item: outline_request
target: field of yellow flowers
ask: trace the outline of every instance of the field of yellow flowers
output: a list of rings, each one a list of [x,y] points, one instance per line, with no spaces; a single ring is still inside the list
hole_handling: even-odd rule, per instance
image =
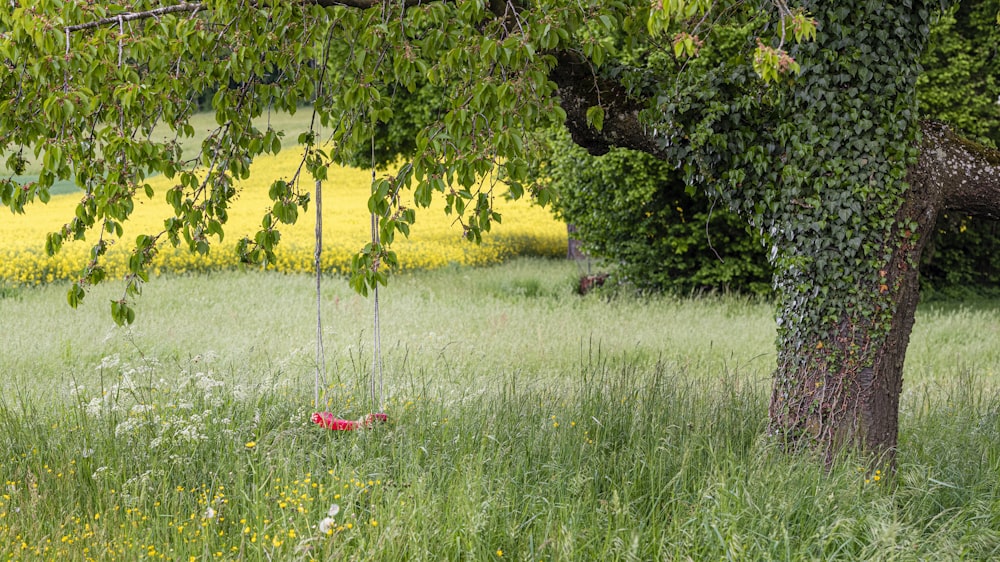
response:
[[[398,237],[394,245],[401,270],[432,269],[453,264],[477,266],[498,263],[515,256],[564,256],[567,242],[565,225],[555,219],[547,209],[540,208],[527,201],[510,201],[498,196],[494,207],[502,214],[502,223],[485,235],[480,245],[463,240],[461,225],[443,211],[442,201],[419,213],[409,238]],[[29,207],[25,215],[4,214],[0,221],[0,282],[19,284],[39,284],[77,277],[87,258],[90,246],[87,241],[69,243],[54,257],[44,255],[45,234],[57,230],[73,216],[78,194],[55,195],[48,204]],[[154,263],[154,274],[235,268],[239,265],[234,243],[245,235],[253,237],[270,202],[266,193],[272,179],[291,176],[299,162],[302,153],[293,147],[275,156],[261,157],[254,165],[250,179],[241,184],[242,193],[231,209],[224,242],[215,244],[207,256],[190,253],[185,246],[162,245]],[[347,168],[332,169],[323,190],[324,251],[321,261],[325,271],[345,273],[353,256],[370,238],[370,221],[366,205],[370,192],[370,171]],[[162,176],[149,181],[156,193],[152,200],[141,198],[120,242],[111,247],[104,262],[112,279],[124,274],[132,241],[138,234],[159,232],[173,211],[161,196],[174,182]],[[313,206],[293,226],[284,228],[276,262],[268,266],[282,272],[312,271],[315,242],[315,218]]]

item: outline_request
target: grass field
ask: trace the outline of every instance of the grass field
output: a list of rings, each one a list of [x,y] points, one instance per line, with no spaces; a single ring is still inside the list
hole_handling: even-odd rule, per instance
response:
[[[1000,325],[996,306],[920,309],[907,363],[898,475],[862,472],[851,458],[840,459],[828,472],[813,458],[775,453],[764,436],[770,371],[775,359],[770,304],[729,296],[694,299],[575,296],[571,290],[579,269],[563,261],[522,260],[491,268],[453,267],[398,276],[381,295],[386,425],[370,431],[337,434],[312,426],[316,336],[313,279],[299,275],[229,272],[162,277],[147,286],[131,329],[115,328],[104,305],[117,288],[100,286],[77,312],[66,307],[61,284],[6,289],[0,301],[3,335],[0,446],[0,560],[990,560],[1000,556],[1000,403],[997,391]],[[342,278],[329,277],[323,289],[325,376],[322,407],[350,419],[371,411],[367,388],[371,357],[371,303],[351,293]]]

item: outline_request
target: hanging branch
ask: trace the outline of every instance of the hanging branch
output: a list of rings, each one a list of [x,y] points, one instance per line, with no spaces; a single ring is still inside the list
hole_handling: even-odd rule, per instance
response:
[[[176,13],[193,12],[206,9],[204,4],[200,2],[184,2],[179,4],[135,12],[129,12],[103,18],[89,22],[68,26],[64,28],[67,32],[72,32],[95,28],[113,24],[123,21],[132,21],[158,17],[164,15]],[[382,0],[312,0],[302,3],[306,5],[311,4],[323,7],[342,7],[360,9],[370,9],[383,4]],[[421,0],[404,0],[403,7],[407,8],[417,6],[425,2]],[[255,1],[250,3],[252,7],[259,7],[259,2]]]
[[[138,12],[128,12],[88,22],[65,27],[66,32],[72,32],[100,27],[127,21],[139,20],[157,17],[168,14],[182,12],[195,12],[203,8],[202,3],[184,3]]]

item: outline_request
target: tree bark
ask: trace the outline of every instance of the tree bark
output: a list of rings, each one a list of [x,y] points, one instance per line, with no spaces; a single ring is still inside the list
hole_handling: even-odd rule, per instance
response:
[[[828,462],[835,452],[847,446],[864,450],[883,462],[891,463],[897,446],[899,401],[902,389],[904,361],[919,299],[919,268],[921,255],[936,231],[938,218],[949,205],[949,194],[969,191],[967,175],[947,171],[962,169],[994,180],[983,181],[974,198],[985,209],[1000,210],[1000,198],[995,191],[1000,184],[1000,171],[995,164],[998,153],[962,139],[940,124],[922,123],[921,155],[916,165],[908,170],[907,181],[909,185],[888,240],[904,240],[878,275],[879,282],[872,290],[890,293],[893,307],[889,329],[885,338],[872,338],[867,335],[879,327],[844,319],[839,327],[839,337],[834,341],[807,341],[799,350],[786,345],[779,352],[769,413],[771,432],[789,443],[798,442],[803,435],[821,446]],[[838,363],[840,370],[826,370],[822,359],[814,361],[813,356],[829,356],[829,347],[835,347],[838,356],[848,358]]]
[[[653,131],[644,125],[640,117],[643,105],[630,97],[625,89],[618,83],[598,77],[590,64],[574,53],[560,52],[555,54],[558,62],[548,76],[559,86],[560,103],[567,116],[566,125],[574,142],[596,157],[605,154],[612,146],[626,148],[648,153],[662,159],[666,158],[666,152]],[[586,112],[591,106],[600,106],[606,111],[603,127],[600,131],[587,124]]]

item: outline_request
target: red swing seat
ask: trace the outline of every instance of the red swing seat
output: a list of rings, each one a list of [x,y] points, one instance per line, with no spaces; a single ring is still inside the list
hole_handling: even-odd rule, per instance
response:
[[[312,414],[311,419],[312,422],[326,429],[334,431],[349,431],[372,428],[377,423],[383,423],[388,421],[387,413],[373,413],[357,420],[348,420],[336,417],[330,412],[318,412]]]

